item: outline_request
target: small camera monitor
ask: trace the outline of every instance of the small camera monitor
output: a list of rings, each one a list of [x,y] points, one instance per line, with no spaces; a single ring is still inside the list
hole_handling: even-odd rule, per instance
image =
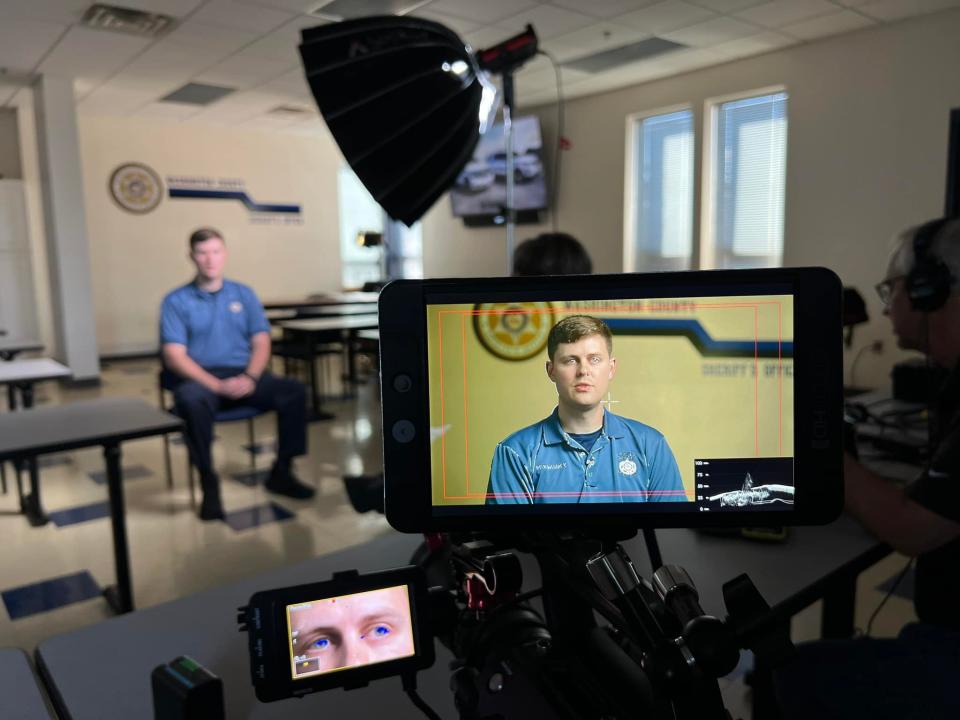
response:
[[[242,619],[250,636],[251,668],[257,696],[262,701],[275,700],[333,687],[359,687],[374,679],[412,672],[433,664],[432,638],[425,622],[425,578],[419,568],[412,568],[362,575],[348,573],[337,575],[330,581],[256,593],[243,611]]]
[[[652,527],[816,524],[833,520],[842,507],[842,446],[841,283],[831,271],[818,268],[562,277],[398,281],[382,290],[379,306],[385,455],[385,507],[389,523],[403,531],[546,529],[623,525]]]

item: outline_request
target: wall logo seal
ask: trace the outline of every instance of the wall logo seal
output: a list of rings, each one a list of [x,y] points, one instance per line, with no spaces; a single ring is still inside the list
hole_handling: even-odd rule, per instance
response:
[[[148,166],[138,163],[125,163],[115,169],[110,178],[108,186],[113,199],[120,207],[129,212],[137,214],[145,214],[155,209],[159,204],[163,196],[163,185],[159,175]]]
[[[549,333],[555,322],[553,306],[548,302],[530,302],[514,303],[480,303],[474,307],[474,330],[482,346],[497,358],[510,361],[522,361],[532,358],[544,350]]]

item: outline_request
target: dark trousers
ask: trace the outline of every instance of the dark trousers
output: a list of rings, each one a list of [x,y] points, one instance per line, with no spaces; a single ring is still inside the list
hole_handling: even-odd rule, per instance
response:
[[[214,476],[210,447],[213,439],[213,427],[216,414],[221,411],[240,406],[252,407],[265,411],[273,410],[277,412],[278,462],[288,462],[292,458],[306,453],[306,393],[303,385],[294,380],[274,376],[266,371],[260,378],[253,394],[235,401],[218,395],[196,382],[183,379],[173,390],[176,412],[184,420],[186,427],[185,433],[192,462],[203,479]],[[219,378],[223,379],[241,374],[244,368],[206,368],[208,372]]]
[[[960,715],[960,695],[956,692],[960,671],[960,633],[924,623],[906,625],[897,638],[881,639],[824,640],[799,645],[796,658],[788,665],[776,671],[774,679],[783,718],[787,720],[848,720],[858,718],[877,720],[956,720]]]

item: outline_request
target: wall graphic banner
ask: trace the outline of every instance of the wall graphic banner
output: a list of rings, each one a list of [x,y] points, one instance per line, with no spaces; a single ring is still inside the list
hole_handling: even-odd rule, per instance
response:
[[[109,183],[109,188],[114,201],[122,208],[132,213],[145,214],[156,208],[163,198],[165,189],[167,197],[173,200],[194,200],[239,203],[248,211],[250,222],[256,224],[302,225],[302,207],[299,203],[281,202],[263,202],[252,197],[243,179],[200,176],[167,175],[165,184],[153,169],[141,163],[124,163],[112,173]]]

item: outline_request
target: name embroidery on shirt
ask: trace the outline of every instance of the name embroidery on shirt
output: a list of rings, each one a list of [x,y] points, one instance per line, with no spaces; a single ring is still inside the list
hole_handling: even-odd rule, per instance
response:
[[[535,468],[536,471],[554,470],[564,470],[567,466],[567,462],[552,464],[546,464],[536,465]]]

